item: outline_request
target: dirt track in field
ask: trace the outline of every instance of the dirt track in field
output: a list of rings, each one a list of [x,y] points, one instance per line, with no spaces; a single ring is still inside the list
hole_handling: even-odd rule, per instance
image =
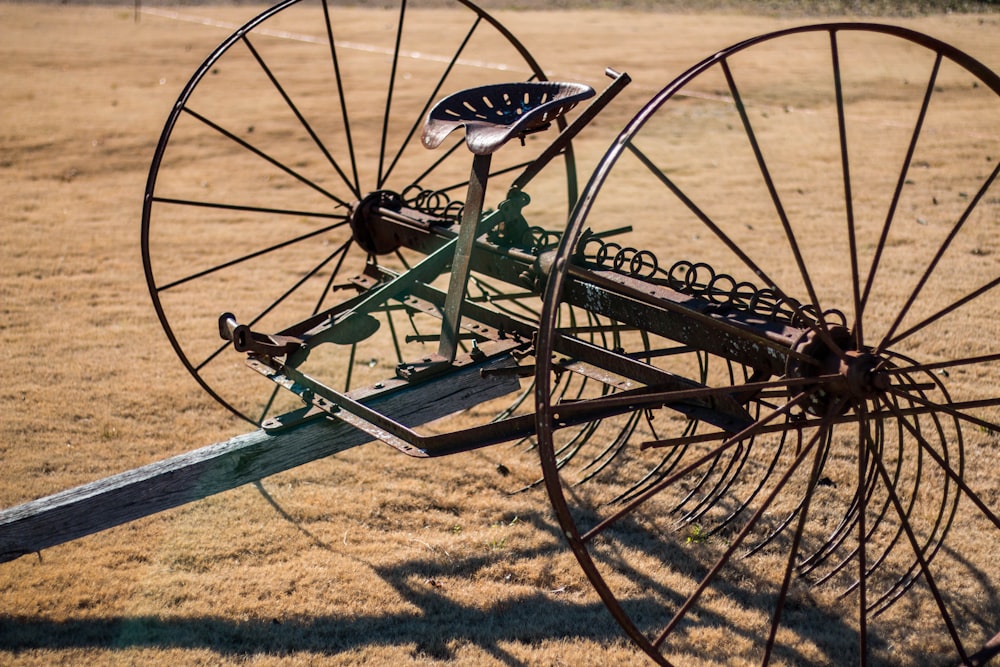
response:
[[[0,566],[0,664],[371,664],[452,661],[462,664],[621,664],[638,659],[567,552],[542,490],[509,497],[507,482],[496,472],[506,453],[488,450],[430,463],[410,460],[382,446],[370,445],[335,459],[319,461],[242,488]],[[146,172],[162,125],[183,84],[211,50],[254,11],[247,7],[152,7],[136,20],[130,8],[2,4],[0,8],[0,175],[0,217],[5,237],[0,264],[0,504],[7,507],[230,437],[249,428],[206,396],[177,362],[149,303],[139,252],[139,225]],[[497,11],[496,16],[527,46],[553,79],[581,80],[601,88],[604,66],[629,71],[636,83],[578,144],[578,169],[585,179],[618,129],[647,98],[693,62],[745,37],[805,22],[798,18],[587,11],[577,12]],[[893,23],[928,32],[1000,70],[1000,17],[950,15],[893,19]],[[717,627],[694,644],[725,643],[726,629]]]

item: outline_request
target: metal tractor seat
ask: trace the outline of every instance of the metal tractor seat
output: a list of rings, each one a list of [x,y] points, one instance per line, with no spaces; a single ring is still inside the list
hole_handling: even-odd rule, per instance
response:
[[[512,138],[517,137],[523,139],[525,135],[545,129],[553,120],[575,107],[577,103],[594,96],[594,90],[585,84],[552,82],[517,82],[469,88],[455,93],[439,101],[429,113],[423,129],[422,142],[425,147],[434,148],[440,145],[448,134],[464,125],[466,142],[470,150],[477,155],[490,155]]]

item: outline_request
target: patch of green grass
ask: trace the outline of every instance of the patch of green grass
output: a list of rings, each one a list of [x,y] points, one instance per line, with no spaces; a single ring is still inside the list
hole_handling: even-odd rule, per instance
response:
[[[693,524],[690,528],[685,541],[689,544],[698,544],[706,542],[709,538],[708,533],[698,524]]]

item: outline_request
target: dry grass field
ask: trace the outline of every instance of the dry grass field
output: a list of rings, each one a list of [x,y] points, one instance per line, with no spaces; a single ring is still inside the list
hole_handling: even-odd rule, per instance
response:
[[[435,664],[639,665],[644,659],[614,622],[569,551],[543,488],[512,492],[540,475],[536,453],[500,446],[430,461],[411,459],[381,444],[370,444],[156,515],[0,565],[0,664],[191,665]],[[0,4],[0,220],[5,234],[0,267],[0,507],[7,507],[247,432],[253,428],[207,396],[179,363],[150,304],[139,250],[144,184],[162,126],[187,80],[218,43],[261,8],[223,5],[149,7],[137,18],[129,7]],[[497,10],[493,13],[530,51],[551,78],[605,86],[604,67],[630,72],[634,82],[574,144],[581,187],[619,131],[647,99],[691,65],[733,42],[811,20],[791,13],[769,16],[723,11],[701,14],[598,10]],[[806,76],[827,54],[806,35],[732,59],[787,203],[826,303],[851,301],[833,224],[845,202],[836,178],[818,188],[806,178],[811,167],[837,165],[836,118],[818,111],[829,99],[829,82]],[[892,236],[874,288],[871,329],[890,324],[889,304],[917,280],[911,261],[938,246],[970,197],[966,170],[976,178],[1000,157],[1000,103],[965,73],[943,67],[928,124],[929,154],[915,156],[912,194],[899,203],[908,225]],[[769,230],[753,223],[771,201],[754,188],[755,167],[730,133],[739,124],[718,71],[709,71],[656,113],[636,141],[719,219],[735,220],[731,233],[749,253],[769,259],[777,280],[799,295],[808,290]],[[861,157],[854,177],[857,218],[878,221],[899,170],[898,159],[927,75],[926,54],[844,37],[845,96],[853,111],[850,141]],[[683,665],[757,663],[767,625],[756,599],[783,574],[785,559],[778,545],[738,564],[706,599],[670,657]],[[958,518],[938,556],[940,582],[973,651],[1000,629],[1000,583],[995,558],[1000,532],[960,500]],[[731,268],[732,262],[686,219],[647,182],[650,173],[625,160],[613,170],[594,207],[593,228],[633,224],[644,247]],[[274,196],[266,205],[308,208],[311,200],[276,180],[258,180],[246,157],[201,137],[184,116],[157,188],[161,196],[199,190],[224,198]],[[795,591],[775,662],[786,664],[855,664],[857,606],[822,587]],[[282,232],[240,219],[239,234],[223,212],[204,226],[185,226],[189,208],[161,213],[149,239],[161,284]],[[252,312],[261,305],[255,286],[294,273],[294,256],[250,272],[227,274],[161,295],[171,325],[202,355],[220,311]],[[260,81],[242,77],[236,55],[207,74],[202,109],[273,143],[279,158],[305,172],[314,166],[275,119],[282,103]],[[920,584],[872,626],[872,661],[888,664],[951,664],[957,661],[933,602]],[[1000,196],[995,182],[961,241],[926,288],[940,299],[914,311],[907,325],[1000,274]],[[609,584],[670,601],[676,578],[725,549],[731,534],[705,539],[693,523],[670,551],[645,550],[641,541],[599,557],[628,562]],[[315,31],[320,15],[317,10],[276,22],[260,50],[281,68],[307,115],[323,116],[305,35]],[[1000,15],[986,13],[886,19],[953,45],[1000,71]],[[930,330],[907,350],[929,360],[997,351],[996,296],[946,329]],[[400,108],[424,103],[403,84],[441,66],[432,59],[468,21],[459,9],[413,11],[415,30],[397,99]],[[1000,508],[996,433],[964,428],[966,477],[995,512]],[[932,524],[939,506],[952,507],[955,491],[942,476],[913,469],[913,451],[901,447],[891,458],[904,485],[919,479],[914,524]],[[207,381],[236,408],[256,415],[267,394],[233,354],[233,363],[206,370]],[[337,25],[347,42],[371,43],[393,26],[393,14],[376,8],[338,8]],[[462,75],[468,84],[525,76],[503,48],[482,44]],[[556,165],[533,186],[532,216],[563,224],[566,178]],[[956,401],[1000,394],[997,363],[955,376],[948,388]],[[358,50],[344,79],[378,99],[385,55]],[[824,471],[850,503],[852,438],[837,434]],[[358,356],[356,384],[392,373],[388,342],[375,336]],[[813,511],[821,532],[837,522],[834,494]],[[870,262],[878,227],[859,224],[862,257]],[[378,144],[357,145],[362,173],[378,160]],[[357,135],[377,136],[380,108],[372,120],[358,120]],[[955,438],[947,425],[920,423],[946,440]],[[418,171],[427,154],[397,168]],[[741,485],[758,472],[750,462]],[[981,418],[997,423],[996,407]]]

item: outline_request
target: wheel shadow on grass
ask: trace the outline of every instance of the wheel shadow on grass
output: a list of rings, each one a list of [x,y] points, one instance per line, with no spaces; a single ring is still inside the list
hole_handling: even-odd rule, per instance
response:
[[[228,657],[259,655],[293,655],[299,653],[331,656],[370,646],[413,646],[413,657],[451,661],[462,646],[474,645],[504,665],[524,664],[505,647],[517,643],[533,645],[550,640],[564,641],[589,640],[607,646],[626,643],[625,636],[602,604],[592,596],[587,602],[569,600],[558,592],[542,591],[505,597],[488,606],[464,604],[449,597],[449,590],[427,583],[454,575],[457,567],[462,576],[475,576],[496,564],[497,556],[488,554],[450,563],[433,554],[373,570],[409,604],[406,612],[241,620],[219,616],[178,617],[160,616],[118,616],[78,618],[59,621],[23,615],[0,616],[0,648],[11,652],[95,648],[117,650],[140,648],[206,650]],[[542,547],[517,553],[517,559],[553,559],[563,548],[560,529],[550,518],[540,515],[522,517],[550,537]],[[630,601],[628,612],[642,616],[663,616],[661,600],[671,592],[651,591],[649,596]],[[638,585],[655,585],[636,572]]]
[[[84,617],[55,620],[20,614],[0,614],[0,650],[11,652],[98,649],[208,650],[228,659],[257,655],[280,656],[309,655],[330,657],[370,647],[408,647],[415,659],[454,660],[463,647],[475,646],[501,664],[521,665],[525,662],[509,650],[511,644],[535,645],[550,640],[593,641],[603,645],[625,645],[623,634],[594,595],[584,602],[553,590],[507,595],[488,603],[470,603],[454,600],[448,586],[435,583],[451,576],[473,577],[496,565],[500,555],[487,554],[454,562],[442,560],[439,554],[430,554],[383,566],[368,566],[372,572],[396,591],[405,603],[405,611],[357,613],[357,607],[343,614],[241,619],[221,615],[183,616],[159,615]],[[553,541],[538,548],[517,553],[518,558],[551,560],[562,547]],[[522,520],[541,525],[542,518],[525,516]],[[547,531],[559,535],[554,526],[546,526]]]
[[[13,652],[101,648],[114,651],[135,648],[206,650],[228,657],[307,654],[332,656],[367,647],[412,647],[413,658],[453,661],[463,647],[474,646],[504,665],[524,664],[508,647],[513,644],[536,645],[549,641],[592,641],[604,646],[623,645],[628,641],[603,604],[592,595],[584,602],[555,591],[540,590],[506,596],[489,605],[463,603],[449,596],[449,590],[433,583],[458,574],[463,577],[491,576],[486,571],[498,563],[494,553],[445,562],[437,553],[371,569],[408,604],[405,612],[264,618],[242,620],[220,616],[175,617],[156,615],[73,618],[59,621],[23,615],[0,615],[0,649]],[[670,588],[624,557],[616,566],[641,593],[623,604],[631,618],[650,619],[662,626],[685,601],[685,593]],[[845,645],[857,646],[857,633],[841,618],[807,604],[794,608],[800,639],[815,640],[808,628],[825,635],[838,634],[844,639],[844,646],[820,646],[824,664],[845,664]],[[636,538],[623,545],[622,551],[662,557],[674,570],[697,582],[704,573],[704,564],[697,556],[697,548],[686,547],[681,536],[678,547],[665,555],[662,542],[646,542],[637,527]],[[732,575],[718,582],[716,591],[746,608],[766,611],[773,607],[773,595],[741,585],[753,575],[737,561]],[[541,546],[515,553],[516,560],[547,562],[566,549],[560,528],[545,511],[524,515],[522,519],[547,535]],[[698,609],[698,626],[723,629],[730,637],[761,644],[760,627],[742,627],[724,610]],[[778,646],[776,659],[783,664],[815,664],[795,646],[787,643]],[[920,663],[927,656],[896,656],[903,661]],[[997,591],[990,589],[987,596],[996,601]],[[702,646],[710,654],[721,647]]]

